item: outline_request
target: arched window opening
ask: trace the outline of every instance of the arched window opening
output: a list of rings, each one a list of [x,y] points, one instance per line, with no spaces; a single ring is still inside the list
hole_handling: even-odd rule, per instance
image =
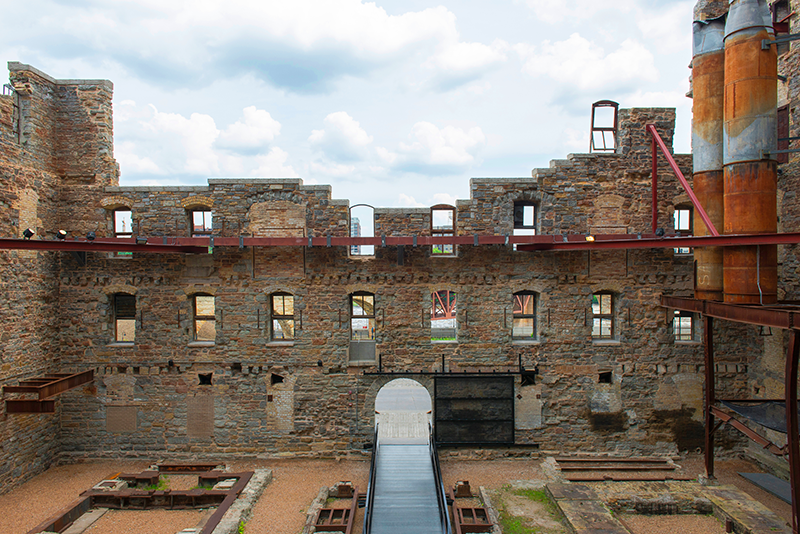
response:
[[[358,204],[350,207],[350,237],[374,237],[374,207],[364,204]],[[374,245],[350,245],[350,254],[354,256],[370,256],[374,255]]]

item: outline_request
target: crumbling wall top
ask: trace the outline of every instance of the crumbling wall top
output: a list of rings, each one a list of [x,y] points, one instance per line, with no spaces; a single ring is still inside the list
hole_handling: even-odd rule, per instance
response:
[[[23,72],[29,72],[34,74],[55,85],[78,86],[101,86],[109,90],[113,90],[113,84],[110,80],[96,79],[64,79],[58,80],[43,72],[29,65],[14,61],[8,61],[8,69],[10,73]]]

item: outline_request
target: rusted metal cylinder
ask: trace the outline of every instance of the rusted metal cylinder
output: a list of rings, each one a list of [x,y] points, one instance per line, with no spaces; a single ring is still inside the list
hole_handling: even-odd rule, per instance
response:
[[[724,64],[725,58],[723,41],[725,21],[722,17],[713,20],[696,21],[693,26],[693,58],[692,62],[693,98],[692,145],[693,159],[693,190],[717,230],[721,231],[724,225],[723,194],[723,152]],[[704,247],[693,250],[696,263],[695,282],[695,298],[708,300],[723,300],[723,251],[721,247]],[[711,234],[700,217],[694,217],[693,235],[702,236]]]
[[[725,77],[723,142],[724,234],[748,234],[773,233],[777,232],[777,163],[773,158],[777,145],[777,53],[774,45],[763,51],[761,44],[764,39],[775,39],[767,0],[734,0],[730,6],[725,28]],[[769,304],[777,302],[777,247],[771,246],[726,247],[723,255],[724,301],[733,303]]]

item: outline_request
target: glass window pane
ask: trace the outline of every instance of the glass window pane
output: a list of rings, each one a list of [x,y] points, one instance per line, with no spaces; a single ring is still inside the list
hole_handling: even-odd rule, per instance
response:
[[[203,320],[199,319],[195,321],[195,339],[198,341],[215,341],[215,321],[211,320]]]
[[[351,321],[351,339],[364,341],[369,340],[375,340],[375,318],[353,318]]]
[[[512,337],[518,339],[535,338],[534,322],[534,318],[514,318],[513,321]]]
[[[600,294],[600,313],[604,315],[608,315],[612,313],[611,306],[611,295],[605,294]]]
[[[594,318],[593,320],[592,335],[594,337],[600,337],[601,335],[601,319],[599,318]]]
[[[525,205],[527,206],[523,206],[523,224],[526,226],[534,226],[534,206],[530,205]]]
[[[294,340],[294,320],[288,319],[273,319],[272,324],[272,339],[277,340]]]
[[[432,225],[433,229],[442,230],[453,230],[453,210],[447,209],[439,209],[435,210],[432,210]]]
[[[601,337],[611,337],[612,332],[611,331],[611,321],[608,319],[601,319]]]
[[[195,296],[195,316],[215,316],[214,296]]]
[[[374,316],[374,295],[354,295],[352,298],[352,316]]]
[[[116,342],[133,342],[135,337],[135,319],[116,319]]]
[[[594,294],[593,296],[592,294],[592,313],[596,315],[600,314],[600,300],[598,295]]]

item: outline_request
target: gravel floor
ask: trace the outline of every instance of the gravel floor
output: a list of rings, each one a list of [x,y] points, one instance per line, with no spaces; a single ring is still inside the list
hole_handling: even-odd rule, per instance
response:
[[[688,515],[663,515],[655,516],[633,515],[623,515],[618,518],[633,534],[725,534],[724,525],[715,516]]]
[[[236,461],[229,464],[231,470],[237,471],[268,467],[272,469],[274,480],[266,489],[253,511],[253,515],[246,527],[245,534],[298,534],[305,523],[306,511],[322,486],[330,486],[341,480],[351,480],[362,491],[366,490],[369,465],[367,461],[295,460]],[[13,491],[0,497],[0,534],[22,534],[54,514],[76,499],[80,493],[99,481],[120,472],[136,472],[149,466],[151,462],[90,462],[52,468]],[[446,487],[452,487],[458,480],[468,480],[475,493],[480,485],[495,490],[513,480],[531,480],[544,479],[539,460],[472,460],[444,459],[441,464]],[[738,471],[757,472],[756,466],[741,460],[717,461],[717,476],[721,483],[735,485],[786,519],[792,519],[789,505],[754,486],[738,475]],[[151,533],[162,532],[146,525],[163,525],[165,534],[173,534],[188,525],[182,524],[172,530],[155,512],[145,512],[141,519],[123,521],[96,531],[104,534]],[[663,532],[700,533],[713,533],[709,526],[698,522],[698,516],[667,516],[676,523]],[[682,466],[681,474],[699,475],[703,469],[702,457],[694,457],[678,463]],[[648,527],[641,516],[630,516],[632,523],[626,521],[635,532],[657,533],[656,527]],[[655,518],[658,528],[667,524],[665,516]],[[176,477],[175,484],[182,486],[190,482]],[[360,531],[361,513],[356,518],[356,531]],[[107,521],[111,521],[116,514],[112,514]],[[196,523],[201,516],[198,512]]]
[[[168,511],[164,510],[130,511],[110,510],[86,530],[84,534],[105,534],[109,533],[120,534],[174,534],[186,528],[195,527],[201,519],[208,511],[204,510],[178,510]]]

